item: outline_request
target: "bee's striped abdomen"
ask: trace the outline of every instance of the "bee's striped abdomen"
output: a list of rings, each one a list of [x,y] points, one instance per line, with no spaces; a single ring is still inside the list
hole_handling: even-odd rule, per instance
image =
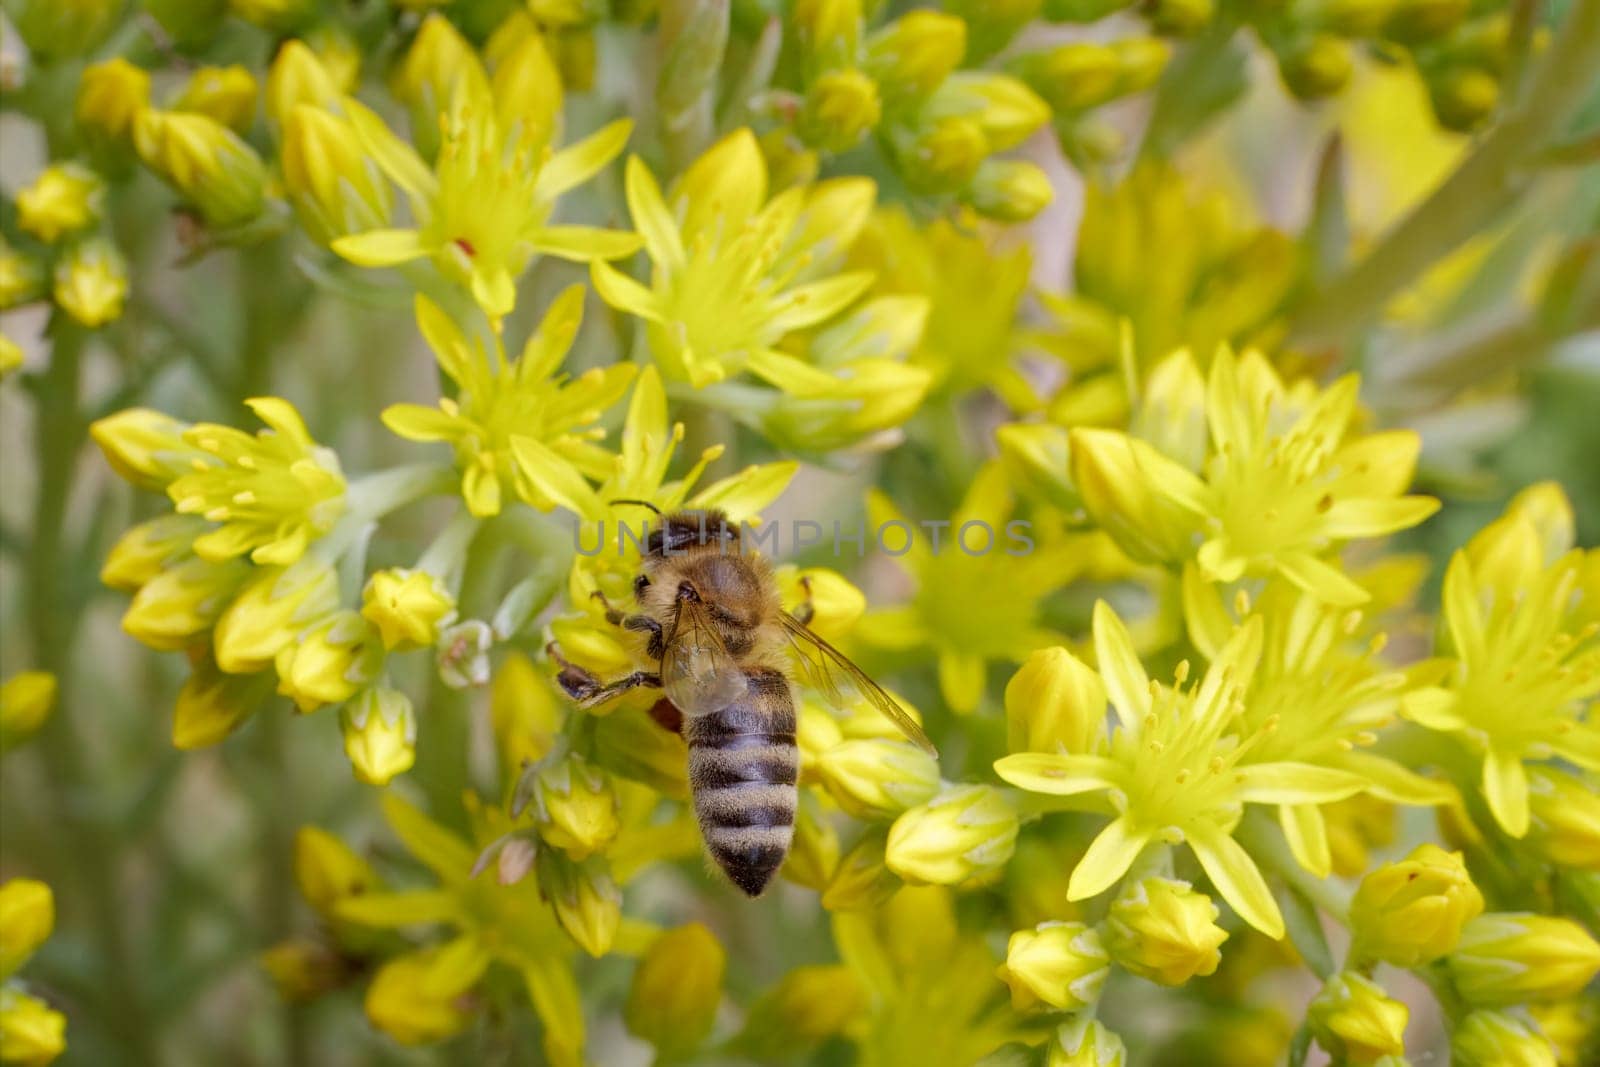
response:
[[[759,895],[785,858],[792,838],[797,798],[798,750],[795,743],[795,712],[787,678],[776,670],[756,669],[748,672],[749,690],[739,701],[717,713],[684,719],[684,732],[688,747],[688,773],[696,812],[710,855],[740,890],[751,896]]]

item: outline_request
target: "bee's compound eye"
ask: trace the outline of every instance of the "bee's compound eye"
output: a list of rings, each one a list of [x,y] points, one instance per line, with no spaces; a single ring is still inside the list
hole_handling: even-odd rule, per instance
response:
[[[636,576],[633,582],[633,590],[636,597],[642,596],[643,592],[651,585],[650,579],[646,575],[641,573]]]
[[[688,582],[681,582],[677,591],[677,599],[682,601],[697,602],[701,599],[695,587]]]

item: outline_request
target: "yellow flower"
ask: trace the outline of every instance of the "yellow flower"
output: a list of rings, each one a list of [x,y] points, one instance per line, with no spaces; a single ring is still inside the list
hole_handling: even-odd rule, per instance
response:
[[[199,209],[206,222],[215,227],[226,228],[243,224],[259,216],[265,207],[266,172],[263,162],[253,148],[228,128],[207,115],[145,108],[138,113],[133,129],[133,140],[141,160]]]
[[[1376,983],[1358,973],[1344,972],[1330,979],[1308,1008],[1308,1023],[1319,1045],[1337,1059],[1353,1064],[1370,1064],[1382,1057],[1404,1053],[1403,1033],[1409,1018],[1409,1010],[1405,1004],[1388,996]]]
[[[415,1045],[434,1043],[457,1034],[472,1022],[473,1014],[470,993],[489,965],[490,956],[478,939],[469,936],[458,938],[446,944],[397,957],[379,969],[367,991],[364,1008],[371,1023],[402,1044]]]
[[[298,640],[282,647],[275,658],[279,694],[292,698],[301,712],[309,712],[325,704],[339,704],[349,700],[376,679],[385,656],[376,628],[355,611],[338,611],[301,634]],[[351,741],[351,732],[378,731],[369,742],[384,746],[384,759],[372,766],[396,762],[402,757],[392,754],[395,747],[404,747],[410,730],[393,715],[361,716],[359,723],[346,722],[346,745],[368,744],[367,739]]]
[[[967,24],[954,14],[926,9],[914,9],[875,32],[868,38],[865,48],[867,68],[893,104],[909,103],[931,94],[959,65],[966,51]]]
[[[42,882],[25,878],[12,878],[0,886],[0,980],[11,977],[50,935],[54,925],[54,899],[50,888]]]
[[[727,955],[713,934],[700,923],[692,923],[661,934],[640,961],[622,1014],[630,1031],[654,1045],[662,1060],[678,1059],[694,1051],[710,1033],[721,997]]]
[[[21,671],[7,678],[0,686],[0,751],[11,748],[38,730],[48,718],[55,703],[58,686],[54,675],[44,671]]]
[[[999,873],[1013,853],[1019,825],[1017,809],[1005,792],[988,785],[951,785],[925,803],[900,815],[891,826],[885,849],[885,863],[890,870],[912,884],[954,885]]]
[[[338,238],[332,246],[340,255],[363,266],[383,267],[428,257],[443,274],[468,286],[482,311],[498,322],[515,304],[515,281],[538,253],[579,261],[597,261],[631,254],[640,244],[634,234],[549,222],[559,196],[591,178],[620,151],[632,127],[628,120],[617,120],[579,143],[552,153],[550,145],[554,110],[560,103],[559,86],[540,37],[531,35],[499,64],[491,85],[483,71],[455,80],[448,109],[439,113],[444,140],[432,167],[411,147],[394,135],[375,114],[352,101],[344,105],[363,149],[409,197],[418,226],[414,229],[379,229]]]
[[[247,675],[229,674],[220,670],[210,655],[202,651],[191,655],[192,669],[175,702],[171,736],[174,747],[187,751],[219,743],[235,730],[259,708],[272,692],[271,672],[264,671]]]
[[[631,157],[626,170],[626,201],[654,268],[649,289],[599,260],[590,265],[595,288],[610,305],[645,320],[652,356],[668,380],[685,381],[698,388],[734,377],[746,370],[783,391],[799,395],[827,395],[837,387],[834,378],[777,348],[788,334],[826,321],[856,300],[871,282],[869,274],[832,272],[864,224],[876,192],[867,179],[837,179],[807,189],[794,187],[768,198],[768,171],[753,132],[742,128],[719,141],[689,166],[669,201],[644,163]]]
[[[120,317],[128,290],[128,278],[125,262],[115,246],[103,238],[94,238],[76,243],[64,258],[57,264],[53,292],[55,302],[76,321],[89,328],[100,327]]]
[[[1103,600],[1095,605],[1093,631],[1099,671],[1117,718],[1114,736],[1085,752],[1015,754],[996,762],[996,772],[1014,785],[1045,795],[1070,796],[1106,791],[1118,816],[1098,835],[1072,874],[1068,899],[1085,899],[1104,891],[1124,875],[1145,847],[1156,841],[1186,842],[1220,894],[1248,924],[1277,939],[1284,934],[1283,918],[1253,858],[1230,835],[1246,803],[1321,804],[1358,793],[1365,781],[1352,772],[1290,761],[1246,762],[1245,758],[1276,726],[1270,720],[1246,733],[1239,728],[1245,700],[1262,653],[1262,625],[1254,617],[1234,634],[1201,677],[1188,686],[1188,664],[1180,665],[1172,686],[1151,681],[1138,658],[1127,629]]]
[[[296,639],[305,628],[339,608],[337,580],[333,568],[323,561],[307,556],[286,567],[265,567],[237,595],[217,622],[212,640],[216,662],[224,672],[245,674],[271,667],[280,651]]]
[[[441,400],[437,409],[414,404],[397,404],[383,411],[384,424],[397,434],[410,440],[451,442],[462,472],[461,492],[472,515],[497,515],[510,492],[546,511],[558,501],[541,486],[549,482],[581,481],[583,476],[603,478],[615,460],[594,443],[603,431],[595,424],[620,397],[634,374],[634,366],[623,363],[592,369],[571,380],[559,371],[581,323],[584,290],[572,285],[556,299],[516,360],[508,359],[498,335],[486,346],[480,341],[469,341],[439,307],[420,295],[415,303],[419,328],[432,347],[441,369],[459,387],[455,397]],[[538,459],[523,458],[531,443],[538,443]],[[536,475],[530,464],[550,467]]]
[[[100,216],[105,190],[104,182],[92,171],[76,162],[50,165],[29,185],[16,193],[17,226],[47,243],[53,243],[61,237],[92,225]]]
[[[137,114],[149,104],[150,78],[148,73],[119,56],[105,61],[88,66],[81,75],[75,106],[75,115],[79,125],[112,143],[124,142],[129,138]]]
[[[848,1034],[869,1011],[867,992],[848,967],[836,964],[800,966],[787,971],[775,986],[763,992],[752,1005],[736,1044],[737,1049],[758,1062],[774,1061],[832,1038]]]
[[[126,633],[150,647],[161,650],[179,650],[185,648],[209,631],[233,597],[250,576],[250,566],[242,560],[233,559],[214,562],[192,556],[164,570],[138,590],[123,617],[121,625]]]
[[[189,470],[202,453],[183,438],[190,426],[160,412],[145,408],[129,408],[95,421],[90,427],[90,435],[103,452],[108,463],[117,474],[139,488],[163,492],[173,480]]]
[[[1386,864],[1365,876],[1351,903],[1350,918],[1358,958],[1371,958],[1404,967],[1416,967],[1433,961],[1454,949],[1464,924],[1483,911],[1483,899],[1466,870],[1460,853],[1447,853],[1429,842],[1418,846],[1404,861]]]
[[[1106,695],[1100,676],[1065,648],[1051,647],[1033,651],[1008,683],[1004,694],[1008,731],[1008,752],[1083,752],[1092,750],[1104,727]]]
[[[1392,803],[1420,806],[1447,802],[1455,795],[1449,786],[1424,778],[1391,759],[1361,750],[1379,740],[1377,731],[1397,720],[1401,699],[1410,682],[1405,671],[1386,670],[1377,658],[1387,643],[1382,631],[1357,644],[1363,636],[1361,611],[1333,607],[1279,579],[1268,583],[1253,608],[1243,596],[1234,599],[1238,610],[1249,608],[1262,621],[1263,657],[1245,693],[1238,728],[1243,733],[1265,731],[1244,762],[1295,762],[1349,772],[1366,779],[1368,793]],[[1191,641],[1208,658],[1217,656],[1236,626],[1217,587],[1207,584],[1194,563],[1185,566],[1182,583],[1184,612]],[[1333,861],[1326,823],[1317,805],[1281,805],[1279,821],[1297,862],[1320,878],[1329,875]]]
[[[1093,1007],[1099,1000],[1102,987],[1109,972],[1109,957],[1097,932],[1081,923],[1063,922],[1044,922],[1030,930],[1018,930],[1009,937],[1006,960],[997,973],[1010,989],[1013,1008],[1019,1012],[1033,1009],[1075,1011]]]
[[[342,710],[341,721],[345,750],[357,779],[371,785],[385,785],[395,776],[409,770],[415,760],[416,725],[411,703],[404,693],[387,687],[371,687],[348,702]]]
[[[873,215],[852,252],[852,264],[875,271],[877,292],[926,299],[929,310],[926,327],[910,361],[932,372],[934,393],[957,393],[980,385],[994,389],[1013,409],[1026,410],[1039,404],[1033,389],[1015,364],[1022,345],[1015,325],[1028,284],[1032,258],[1025,244],[1003,252],[973,228],[941,217],[920,228],[901,207],[883,207]]]
[[[1126,1060],[1126,1048],[1120,1036],[1109,1030],[1099,1021],[1084,1016],[1059,1026],[1048,1046],[1044,1067],[1124,1067]]]
[[[65,1016],[49,1007],[44,1001],[10,986],[0,987],[0,1062],[23,1064],[27,1067],[42,1067],[57,1058],[65,1049]]]
[[[579,991],[570,965],[571,947],[531,879],[503,886],[493,878],[473,878],[474,859],[497,830],[484,824],[484,814],[474,795],[467,795],[476,844],[432,821],[389,789],[382,797],[383,810],[392,832],[437,879],[438,885],[393,891],[372,891],[345,896],[334,903],[332,912],[341,921],[378,929],[405,928],[444,922],[458,931],[459,937],[440,948],[397,959],[412,961],[368,992],[368,1016],[399,1039],[437,1040],[458,1029],[472,989],[492,961],[520,976],[545,1031],[545,1052],[551,1063],[580,1064],[584,1024],[579,1004]]]
[[[1194,977],[1214,974],[1221,960],[1219,947],[1229,936],[1216,922],[1219,911],[1207,895],[1194,891],[1188,883],[1164,878],[1147,878],[1128,886],[1112,905],[1105,924],[1106,945],[1116,962],[1129,972],[1167,986],[1180,986]]]
[[[618,800],[608,775],[582,756],[570,754],[536,768],[531,779],[531,800],[535,824],[543,841],[549,846],[561,849],[574,861],[581,861],[593,854],[605,851],[618,833]]]
[[[514,775],[523,766],[537,762],[549,754],[565,720],[566,710],[548,677],[538,672],[526,655],[512,651],[501,663],[493,675],[490,697],[490,716],[503,769]]]
[[[235,64],[227,67],[201,67],[196,69],[172,106],[174,110],[206,115],[238,133],[244,134],[253,123],[256,109],[257,84],[254,77],[245,67]]]
[[[389,568],[375,572],[369,579],[363,593],[362,614],[377,627],[385,648],[391,651],[432,646],[437,639],[440,627],[449,624],[456,614],[455,599],[436,576],[427,572],[405,568]]]
[[[100,572],[100,580],[109,587],[132,593],[154,579],[170,566],[189,554],[195,537],[206,531],[207,525],[201,517],[168,514],[131,528],[123,534],[109,552]]]
[[[216,424],[196,424],[184,432],[184,442],[197,452],[193,470],[174,479],[166,489],[179,514],[197,514],[220,526],[195,540],[194,553],[208,561],[221,561],[247,554],[255,563],[287,565],[298,560],[312,541],[328,532],[345,509],[345,483],[335,454],[313,442],[300,416],[288,402],[277,398],[254,398],[245,403],[269,428],[254,435]]]
[[[1600,624],[1594,605],[1600,602],[1600,569],[1595,552],[1572,549],[1571,507],[1561,498],[1555,511],[1561,522],[1541,521],[1539,509],[1548,486],[1531,489],[1514,500],[1504,516],[1483,530],[1449,562],[1442,593],[1444,621],[1453,658],[1445,684],[1408,693],[1402,706],[1406,716],[1432,729],[1455,734],[1483,759],[1481,790],[1499,827],[1515,838],[1527,834],[1530,824],[1526,761],[1562,757],[1590,771],[1600,770],[1600,726],[1585,709],[1600,690]]]
[[[1499,1006],[1539,1001],[1557,1001],[1579,994],[1600,971],[1600,945],[1581,924],[1571,919],[1527,913],[1486,913],[1469,922],[1446,962],[1457,992],[1472,1005]]]
[[[376,887],[377,877],[370,864],[336,836],[314,826],[302,826],[297,833],[294,846],[294,871],[296,884],[307,903],[320,914],[331,917],[336,906],[343,899],[364,893]]]
[[[1167,502],[1193,515],[1201,540],[1195,557],[1206,580],[1229,583],[1247,575],[1278,575],[1332,605],[1363,604],[1370,595],[1324,556],[1348,540],[1380,536],[1418,524],[1438,509],[1438,500],[1405,495],[1420,445],[1415,433],[1400,431],[1352,436],[1358,381],[1350,374],[1322,391],[1300,383],[1287,388],[1264,357],[1252,350],[1239,359],[1223,348],[1213,358],[1207,385],[1206,413],[1212,447],[1199,476],[1140,441],[1132,441],[1134,475]],[[1084,498],[1098,522],[1117,534],[1117,516],[1097,513],[1092,498]],[[1084,438],[1073,433],[1075,453]]]
[[[265,108],[269,121],[280,126],[285,125],[298,106],[307,105],[314,110],[338,106],[347,87],[341,84],[310,45],[300,39],[289,39],[278,51],[269,68],[265,94]]]
[[[1013,502],[1000,466],[990,463],[979,472],[950,520],[920,530],[899,512],[884,494],[874,490],[868,500],[868,534],[915,582],[916,594],[909,605],[872,612],[861,627],[861,639],[879,647],[936,654],[943,700],[958,714],[976,710],[985,693],[987,664],[992,660],[1015,660],[1032,650],[1060,640],[1040,623],[1040,600],[1071,578],[1078,554],[1073,544],[1060,541],[1035,545],[1029,526],[1014,519]]]
[[[1557,1057],[1551,1044],[1536,1027],[1520,1018],[1504,1012],[1483,1010],[1471,1013],[1456,1027],[1451,1040],[1451,1062],[1454,1067],[1556,1067]]]

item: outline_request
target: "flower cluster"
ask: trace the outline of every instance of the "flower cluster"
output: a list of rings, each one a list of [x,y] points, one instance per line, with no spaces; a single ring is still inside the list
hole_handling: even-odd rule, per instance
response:
[[[1349,1065],[1592,1063],[1600,1033],[1600,559],[1579,337],[1600,327],[1591,183],[1541,179],[1594,156],[1581,111],[1600,56],[1600,0],[1537,9],[1488,0],[1350,0],[1222,8],[1207,0],[949,0],[933,6],[823,0],[225,2],[22,0],[8,6],[7,126],[36,132],[0,208],[4,469],[28,462],[0,511],[3,795],[24,813],[0,849],[0,1060],[35,1064],[73,1053],[209,1061],[237,1048],[206,992],[299,1002],[281,1045],[292,1059],[363,1041],[433,1048],[438,1062],[493,1060],[715,1062],[1296,1064],[1320,1053]],[[754,564],[668,585],[665,521],[714,517]],[[703,861],[719,830],[732,853],[779,863],[765,899],[749,903]],[[1357,146],[1400,136],[1444,162],[1360,161]],[[1392,93],[1379,137],[1349,97]],[[172,706],[171,747],[149,745],[148,708]],[[743,696],[698,709],[684,692],[742,683]],[[252,999],[251,1035],[277,1018]]]

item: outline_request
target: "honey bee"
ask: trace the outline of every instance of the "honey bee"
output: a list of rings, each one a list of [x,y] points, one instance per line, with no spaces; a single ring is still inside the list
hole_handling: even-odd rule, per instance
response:
[[[580,707],[594,706],[636,687],[659,687],[666,697],[651,714],[668,726],[675,719],[688,745],[688,775],[694,807],[710,857],[739,889],[753,898],[761,893],[785,859],[793,837],[799,763],[790,667],[797,664],[804,680],[837,706],[845,706],[845,691],[854,690],[929,754],[937,752],[915,720],[849,659],[808,627],[812,612],[809,596],[793,615],[783,609],[770,565],[758,554],[741,550],[739,528],[720,510],[666,515],[644,540],[642,566],[632,585],[639,612],[629,615],[606,603],[606,618],[614,625],[647,635],[647,655],[658,663],[658,671],[638,671],[608,684],[565,660],[553,643],[548,651],[559,666],[558,683]],[[642,505],[662,514],[646,501],[613,501]]]

